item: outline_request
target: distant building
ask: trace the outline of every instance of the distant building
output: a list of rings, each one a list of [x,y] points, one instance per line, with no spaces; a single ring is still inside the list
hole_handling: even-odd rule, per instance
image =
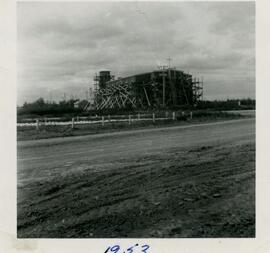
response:
[[[78,100],[79,101],[74,102],[73,106],[74,104],[74,108],[79,108],[80,101]]]
[[[74,108],[81,109],[85,109],[85,107],[88,103],[88,101],[86,100],[78,100],[76,101],[75,101],[73,105],[74,105]]]

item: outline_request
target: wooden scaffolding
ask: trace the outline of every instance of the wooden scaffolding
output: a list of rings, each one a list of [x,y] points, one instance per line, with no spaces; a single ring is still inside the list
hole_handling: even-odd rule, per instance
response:
[[[167,107],[181,105],[192,105],[202,98],[203,94],[203,80],[199,80],[198,78],[193,78],[191,75],[175,69],[168,69],[166,70],[162,70],[145,73],[115,80],[106,73],[107,81],[103,81],[102,86],[98,83],[101,78],[96,76],[95,79],[97,81],[94,99],[92,106],[90,108],[90,102],[85,109],[94,108],[98,110],[109,109],[136,108],[159,107]]]

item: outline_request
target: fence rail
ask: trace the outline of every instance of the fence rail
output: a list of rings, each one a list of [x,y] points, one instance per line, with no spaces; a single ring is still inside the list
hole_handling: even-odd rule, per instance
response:
[[[102,117],[110,119],[124,119],[130,116],[132,117],[130,118],[148,118],[152,117],[152,114],[142,114],[138,113],[140,114],[122,115],[117,115],[95,116],[78,116],[74,117],[74,120],[78,121],[81,120],[89,120],[94,121],[103,119],[102,118]],[[17,123],[35,123],[37,119],[41,122],[45,121],[64,122],[71,121],[71,118],[59,117],[54,117],[50,118],[46,117],[42,117],[38,118],[23,119],[19,119],[18,118]],[[165,116],[168,117],[168,115]]]
[[[129,125],[135,122],[144,121],[152,121],[153,123],[157,121],[172,120],[176,120],[176,112],[166,112],[163,116],[161,113],[143,114],[137,113],[139,114],[125,115],[113,115],[99,116],[81,117],[77,116],[70,119],[52,118],[46,118],[30,119],[22,121],[17,123],[17,127],[36,127],[37,130],[41,126],[66,126],[71,125],[72,129],[76,125],[97,124],[101,124],[103,127],[107,123],[128,122]],[[192,112],[189,113],[191,120],[192,118]],[[186,115],[183,111],[180,115]]]

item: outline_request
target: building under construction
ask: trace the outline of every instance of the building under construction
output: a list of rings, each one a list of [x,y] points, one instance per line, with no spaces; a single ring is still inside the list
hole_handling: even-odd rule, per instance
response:
[[[98,110],[106,109],[125,108],[156,108],[169,107],[183,105],[194,105],[198,100],[202,98],[203,90],[203,81],[193,77],[189,74],[183,72],[174,68],[163,68],[163,69],[122,78],[115,79],[111,74],[110,71],[100,71],[99,74],[94,77],[95,84],[94,99],[92,107]]]

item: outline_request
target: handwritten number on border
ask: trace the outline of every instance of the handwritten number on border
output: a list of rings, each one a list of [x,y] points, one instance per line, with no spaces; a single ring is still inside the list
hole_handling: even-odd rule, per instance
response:
[[[148,245],[143,245],[142,248],[143,248],[142,251],[143,253],[147,253],[147,250],[151,247]]]
[[[118,245],[114,245],[113,247],[109,246],[105,251],[104,253],[111,253],[109,252],[116,253],[137,253],[134,251],[134,247],[139,246],[138,244],[137,244],[133,246],[128,248],[127,250],[123,252],[119,252],[120,250],[120,246]],[[141,250],[140,252],[143,253],[150,253],[146,251],[151,247],[148,245],[142,245],[140,250]],[[139,248],[137,251],[138,251],[138,253],[139,253]]]
[[[120,250],[120,246],[118,245],[116,245],[112,247],[108,247],[104,253],[106,253],[111,252],[116,253]]]

